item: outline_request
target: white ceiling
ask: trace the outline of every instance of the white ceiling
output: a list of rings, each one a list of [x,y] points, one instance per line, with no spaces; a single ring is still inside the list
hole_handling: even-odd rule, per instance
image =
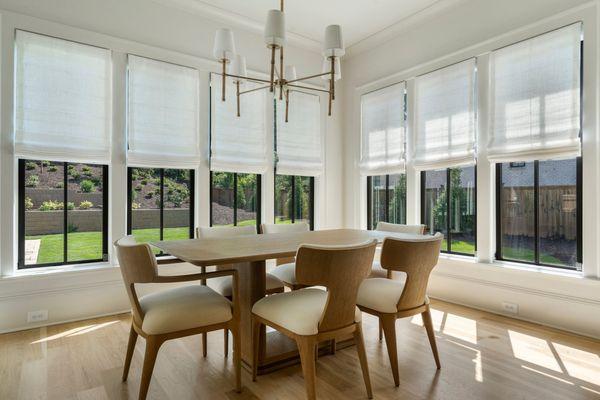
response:
[[[417,23],[426,17],[436,14],[464,0],[285,0],[285,7],[288,38],[291,43],[318,50],[322,41],[325,27],[331,24],[338,24],[342,26],[346,47],[366,47],[368,43],[389,39],[390,34],[401,31],[401,26]],[[268,9],[279,9],[279,0],[153,0],[163,3],[177,6],[225,23],[225,26],[237,26],[258,31],[262,31]]]

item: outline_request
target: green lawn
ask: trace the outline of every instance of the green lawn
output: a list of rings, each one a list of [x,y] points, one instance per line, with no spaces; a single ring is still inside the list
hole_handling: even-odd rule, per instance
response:
[[[519,261],[534,262],[535,257],[535,253],[533,249],[519,248],[518,249],[507,247],[503,247],[502,251],[502,255],[504,259]],[[550,255],[541,253],[540,256],[540,261],[542,264],[559,265],[564,265],[566,264],[559,259]]]
[[[451,246],[452,253],[453,252],[468,254],[474,254],[475,252],[475,248],[474,244],[468,242],[462,241],[452,241]],[[447,242],[445,238],[442,243],[442,249],[447,249]]]

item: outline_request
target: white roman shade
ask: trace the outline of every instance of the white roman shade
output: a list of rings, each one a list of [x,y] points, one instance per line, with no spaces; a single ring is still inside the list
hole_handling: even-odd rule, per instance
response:
[[[405,84],[402,82],[361,96],[361,153],[360,170],[363,175],[373,175],[403,173],[405,168],[405,135],[404,112],[404,98]]]
[[[490,108],[491,112],[490,139],[488,147],[488,158],[495,162],[541,160],[545,159],[573,157],[580,155],[580,63],[581,23],[571,25],[495,51],[491,55],[491,85]]]
[[[475,159],[475,143],[476,137],[475,130],[475,59],[471,59],[419,76],[415,80],[415,143],[413,161],[415,167],[422,170],[444,168],[474,163]]]
[[[128,54],[128,94],[127,123],[128,139],[128,164],[137,166],[183,168],[192,169],[199,165],[201,156],[199,142],[199,73],[195,69]]]
[[[266,95],[269,90],[259,90],[239,96],[241,116],[237,118],[236,89],[235,83],[228,79],[226,87],[226,102],[221,101],[221,77],[217,75],[211,75],[211,146],[210,167],[211,171],[263,174],[268,169],[266,115]],[[246,91],[262,86],[251,82],[244,82],[239,90]]]
[[[277,106],[276,146],[277,160],[276,169],[278,174],[289,175],[312,176],[320,175],[323,170],[322,139],[320,117],[320,105],[319,96],[296,91],[289,91],[289,102],[288,123],[285,122],[285,101],[278,101]]]
[[[110,162],[111,138],[111,54],[109,50],[28,32],[16,30],[15,72],[15,153],[18,157],[60,161],[100,163],[106,164]]]

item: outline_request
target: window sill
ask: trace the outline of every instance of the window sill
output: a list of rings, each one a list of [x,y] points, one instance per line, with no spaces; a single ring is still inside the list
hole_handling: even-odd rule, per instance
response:
[[[537,272],[552,275],[563,277],[578,278],[583,278],[583,272],[575,270],[570,270],[545,266],[540,266],[508,261],[498,260],[494,260],[490,265],[503,268],[524,271],[533,272]]]
[[[43,267],[35,268],[31,268],[19,270],[15,270],[14,274],[0,277],[0,279],[15,279],[28,277],[43,276],[66,273],[73,273],[91,271],[110,270],[118,267],[117,265],[113,265],[109,262],[99,262],[97,263],[89,263],[75,264],[60,266]]]

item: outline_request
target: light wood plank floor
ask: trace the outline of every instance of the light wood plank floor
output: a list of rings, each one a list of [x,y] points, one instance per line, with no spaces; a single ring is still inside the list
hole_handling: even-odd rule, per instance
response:
[[[365,315],[365,337],[375,399],[545,399],[600,399],[600,342],[549,328],[437,301],[433,305],[433,315],[442,366],[437,373],[420,317],[397,321],[401,384],[399,388],[394,387],[384,343],[377,340],[377,320]],[[120,379],[130,323],[130,315],[114,316],[0,335],[0,399],[137,399],[142,359],[145,344],[143,339],[138,340],[128,383],[123,384]],[[222,333],[209,334],[209,353],[206,359],[201,358],[200,338],[196,336],[167,342],[160,351],[149,393],[149,399],[304,399],[304,387],[300,366],[291,367],[258,378],[256,383],[251,382],[250,375],[244,371],[242,395],[234,393],[231,358],[223,358]],[[320,357],[317,367],[317,393],[321,399],[367,399],[355,348],[339,350],[336,355]]]

